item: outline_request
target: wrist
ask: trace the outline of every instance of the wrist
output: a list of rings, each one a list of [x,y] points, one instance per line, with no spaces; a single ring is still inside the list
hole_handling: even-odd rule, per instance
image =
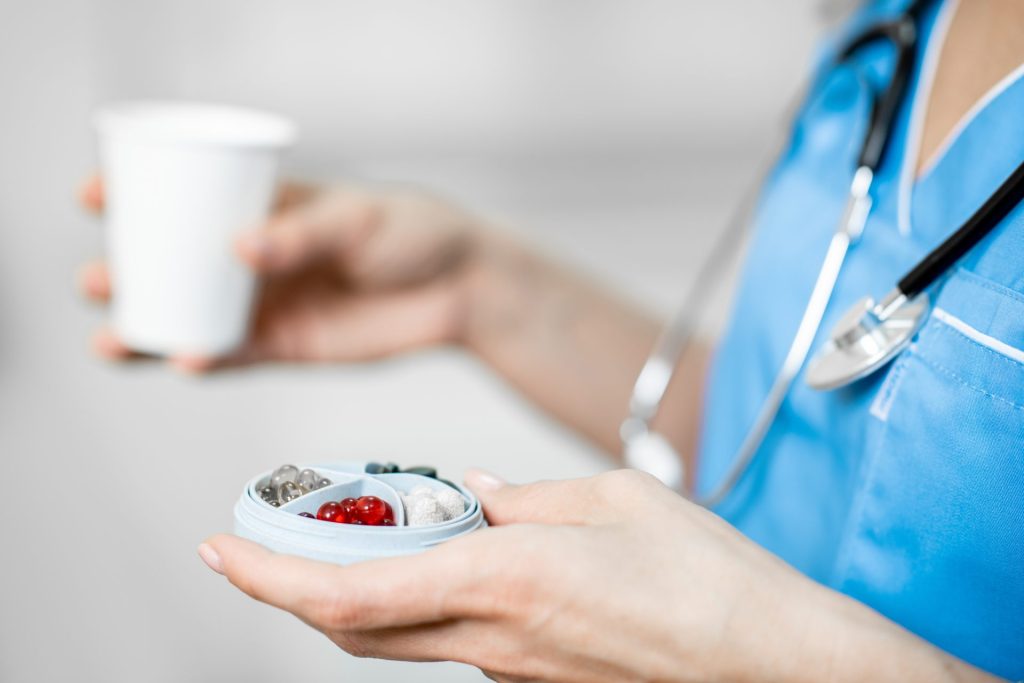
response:
[[[496,345],[525,327],[530,312],[531,291],[540,286],[544,265],[540,258],[509,237],[490,230],[481,230],[475,236],[458,283],[459,312],[453,333],[454,340],[479,356],[488,357]]]
[[[866,607],[796,573],[773,558],[773,562],[761,565],[757,576],[736,599],[736,606],[723,630],[722,647],[713,653],[706,667],[709,679],[748,682],[784,681],[788,683],[850,683],[861,681],[918,680],[910,676],[896,677],[880,669],[878,663],[893,646],[891,633],[880,633],[878,623],[897,631],[901,630]]]
[[[996,680],[927,642],[854,599],[815,584],[804,621],[807,626],[800,657],[794,659],[799,665],[792,680],[813,680],[834,683],[851,683],[868,680],[884,683],[889,681],[904,683],[945,683]]]

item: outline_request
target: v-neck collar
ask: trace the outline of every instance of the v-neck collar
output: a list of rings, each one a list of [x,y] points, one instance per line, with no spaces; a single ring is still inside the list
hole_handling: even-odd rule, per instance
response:
[[[921,182],[929,177],[974,120],[992,104],[999,96],[1024,77],[1024,64],[1020,65],[987,90],[955,124],[932,153],[918,175],[917,170],[920,158],[924,123],[941,55],[953,19],[959,6],[959,0],[945,0],[940,8],[926,46],[917,87],[914,94],[902,163],[900,170],[897,206],[897,223],[900,234],[908,238],[912,233],[912,215],[914,191]]]
[[[899,232],[903,237],[909,237],[912,231],[911,220],[914,187],[918,179],[916,172],[920,155],[924,124],[942,49],[945,44],[949,29],[960,0],[944,0],[932,29],[928,36],[917,85],[914,92],[899,178],[897,208],[897,224]]]

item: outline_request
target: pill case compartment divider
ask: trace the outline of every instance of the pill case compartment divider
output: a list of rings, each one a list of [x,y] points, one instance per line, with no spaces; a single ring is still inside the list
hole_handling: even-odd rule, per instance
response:
[[[321,505],[330,501],[339,501],[345,498],[358,498],[362,496],[375,496],[385,501],[392,507],[396,525],[400,527],[405,524],[404,509],[398,491],[391,486],[371,476],[362,476],[338,473],[326,470],[319,470],[332,479],[333,484],[308,493],[280,506],[277,510],[298,516],[299,512],[307,512],[315,516]],[[256,498],[260,497],[256,489]]]
[[[412,554],[470,532],[485,525],[482,509],[472,492],[460,486],[455,487],[467,502],[462,516],[441,524],[417,527],[376,527],[333,523],[301,517],[297,513],[303,511],[314,514],[323,502],[362,495],[375,495],[393,506],[397,525],[404,523],[404,511],[399,492],[407,493],[419,485],[439,489],[449,488],[447,484],[432,478],[406,473],[365,475],[365,463],[349,462],[305,466],[332,480],[332,485],[304,495],[278,508],[272,507],[260,498],[259,489],[269,481],[270,471],[251,479],[234,508],[235,534],[259,543],[275,551],[340,564],[375,558]]]

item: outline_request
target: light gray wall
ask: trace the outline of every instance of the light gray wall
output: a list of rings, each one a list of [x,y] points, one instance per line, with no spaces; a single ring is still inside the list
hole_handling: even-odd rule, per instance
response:
[[[812,0],[699,2],[676,0],[166,0],[0,0],[0,452],[5,508],[0,527],[0,681],[182,681],[480,680],[479,673],[454,665],[421,666],[353,660],[291,618],[242,598],[199,564],[193,548],[207,533],[230,528],[232,504],[250,474],[286,461],[373,457],[437,464],[453,478],[468,464],[483,463],[517,480],[584,475],[606,466],[588,445],[538,414],[472,360],[452,351],[436,351],[373,366],[334,368],[268,368],[204,380],[184,379],[153,366],[112,368],[90,357],[86,337],[104,315],[78,301],[72,285],[75,265],[102,252],[99,227],[73,205],[73,187],[95,161],[87,115],[99,101],[142,96],[201,98],[270,107],[297,118],[304,135],[289,164],[296,174],[414,181],[439,188],[507,222],[516,231],[661,311],[678,301],[690,271],[774,135],[785,99],[799,83],[818,28]]]

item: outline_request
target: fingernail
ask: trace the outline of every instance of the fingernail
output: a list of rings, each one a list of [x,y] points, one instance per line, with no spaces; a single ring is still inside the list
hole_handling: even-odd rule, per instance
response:
[[[223,575],[223,569],[220,557],[214,549],[208,543],[203,543],[198,546],[198,554],[208,567],[217,573]]]
[[[493,473],[478,469],[471,469],[465,473],[465,482],[471,488],[486,491],[495,491],[500,489],[505,486],[507,482]]]

